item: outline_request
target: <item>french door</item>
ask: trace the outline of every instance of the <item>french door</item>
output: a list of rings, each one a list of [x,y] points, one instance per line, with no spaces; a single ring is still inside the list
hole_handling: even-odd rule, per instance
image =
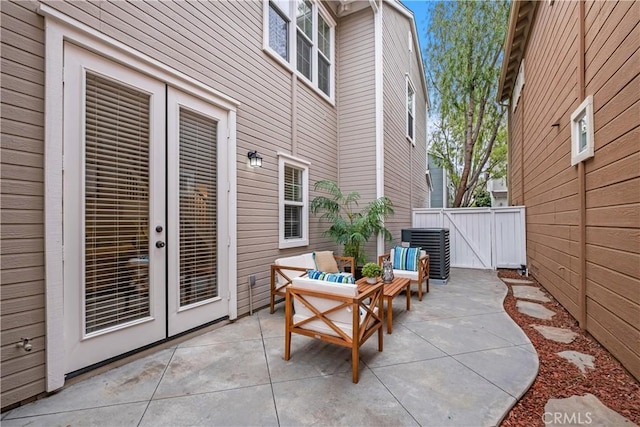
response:
[[[225,153],[226,113],[199,99],[176,90],[153,78],[70,44],[65,44],[63,229],[64,233],[64,312],[66,359],[65,372],[71,372],[128,352],[222,317],[228,314],[229,286],[222,286],[225,272],[221,262],[219,215],[226,194],[220,188],[221,153]]]
[[[227,131],[226,112],[188,94],[168,88],[168,127],[169,140],[178,142],[169,146],[167,169],[168,175],[168,217],[171,223],[176,225],[169,230],[169,241],[173,243],[168,248],[169,263],[168,270],[169,292],[168,296],[169,310],[168,335],[174,335],[202,324],[204,320],[213,320],[228,315],[229,288],[221,285],[228,283],[226,272],[218,267],[226,256],[226,240],[218,237],[222,231],[219,227],[220,206],[226,206],[227,188],[218,184],[226,166],[219,159],[225,157],[219,152],[225,149]]]

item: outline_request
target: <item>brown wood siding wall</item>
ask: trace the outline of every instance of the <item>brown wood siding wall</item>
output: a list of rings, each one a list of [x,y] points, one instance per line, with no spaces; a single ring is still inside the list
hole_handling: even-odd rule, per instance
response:
[[[388,247],[401,242],[401,229],[411,227],[412,208],[425,207],[425,201],[427,188],[425,175],[426,169],[426,115],[425,110],[426,96],[423,92],[417,53],[418,46],[414,45],[411,53],[408,44],[411,22],[392,7],[383,7],[384,106],[384,193],[393,201],[395,208],[395,215],[386,223],[393,236],[393,242],[385,244]],[[405,76],[408,72],[415,89],[415,146],[406,138],[406,89]]]
[[[43,195],[44,191],[43,150],[44,122],[44,61],[43,20],[32,12],[36,2],[16,4],[3,2],[0,16],[1,38],[1,173],[0,196],[2,200],[1,215],[1,334],[1,403],[3,407],[44,392],[45,360],[45,315]],[[32,338],[33,349],[29,354],[15,345],[23,337]]]
[[[585,96],[594,95],[595,157],[586,161],[586,238],[587,330],[616,356],[636,378],[640,378],[640,227],[640,127],[639,81],[640,59],[640,2],[586,1],[585,6]],[[571,167],[571,141],[570,116],[581,102],[578,73],[579,56],[579,2],[574,2],[539,3],[525,54],[525,85],[516,111],[511,116],[510,163],[509,172],[512,204],[525,204],[527,208],[527,251],[530,271],[574,317],[578,318],[583,303],[580,299],[580,199],[577,167]]]
[[[299,80],[292,88],[292,74],[262,51],[262,2],[108,2],[44,1],[53,8],[239,101],[237,114],[238,246],[238,314],[249,312],[248,275],[255,274],[258,281],[253,292],[254,308],[268,304],[269,266],[277,257],[326,248],[334,248],[332,244],[320,236],[321,230],[311,217],[309,247],[279,251],[278,246],[278,150],[310,161],[310,187],[318,179],[337,179],[337,109]],[[2,231],[2,408],[45,391],[44,341],[44,233],[43,229],[44,47],[44,19],[36,13],[38,1],[2,2]],[[264,158],[263,168],[250,169],[245,162],[248,150],[258,150]],[[24,354],[14,347],[21,336],[34,337],[32,353]],[[292,122],[297,124],[297,139],[293,141]]]
[[[529,269],[573,315],[577,317],[578,283],[577,261],[578,253],[577,240],[578,218],[576,169],[568,167],[571,159],[569,117],[576,105],[576,92],[572,89],[577,83],[576,41],[577,35],[577,2],[558,2],[552,6],[540,5],[530,38],[524,62],[525,85],[513,119],[516,136],[521,136],[521,144],[515,152],[514,170],[518,172],[518,185],[511,183],[514,188],[514,203],[525,203],[527,207],[527,247]],[[557,40],[561,40],[562,49],[555,50],[550,48]],[[557,87],[549,87],[547,82],[553,82]],[[524,188],[524,194],[518,194],[518,190]],[[531,46],[542,46],[534,51]]]
[[[622,2],[589,1],[585,6],[585,95],[593,95],[595,146],[595,157],[585,163],[586,177],[586,234],[587,330],[610,350],[630,371],[636,378],[640,377],[640,142],[640,2]]]

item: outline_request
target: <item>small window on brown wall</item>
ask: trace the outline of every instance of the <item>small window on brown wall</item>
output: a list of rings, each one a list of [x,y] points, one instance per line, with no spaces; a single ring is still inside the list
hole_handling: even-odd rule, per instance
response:
[[[594,156],[594,135],[593,112],[593,98],[590,94],[573,113],[571,116],[571,123],[572,147],[571,151],[572,155],[571,162],[572,166],[581,162]]]

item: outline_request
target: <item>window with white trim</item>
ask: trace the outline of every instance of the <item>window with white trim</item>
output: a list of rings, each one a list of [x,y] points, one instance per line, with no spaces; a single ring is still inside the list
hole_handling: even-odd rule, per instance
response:
[[[333,80],[335,23],[317,1],[309,0],[288,1],[276,0],[264,0],[264,23],[265,27],[264,42],[264,49],[287,67],[291,69],[322,93],[332,99],[334,84]],[[295,16],[295,25],[291,24]]]
[[[269,47],[286,61],[289,59],[289,42],[288,38],[290,21],[287,15],[282,12],[274,3],[269,2],[268,7],[268,33]]]
[[[308,169],[309,163],[281,153],[279,153],[279,200],[280,204],[279,227],[279,248],[288,248],[308,245]]]
[[[415,133],[415,89],[409,77],[406,75],[406,118],[407,116],[406,125],[406,134],[408,139],[415,145],[414,137]]]
[[[594,137],[593,114],[593,98],[591,94],[583,101],[579,107],[575,110],[571,116],[572,154],[572,166],[578,163],[594,156]]]

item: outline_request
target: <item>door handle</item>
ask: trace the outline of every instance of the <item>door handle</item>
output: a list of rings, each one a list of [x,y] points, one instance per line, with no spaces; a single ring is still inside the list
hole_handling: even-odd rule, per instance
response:
[[[157,248],[161,248],[165,247],[165,242],[161,241],[156,241],[155,245],[156,245]]]

